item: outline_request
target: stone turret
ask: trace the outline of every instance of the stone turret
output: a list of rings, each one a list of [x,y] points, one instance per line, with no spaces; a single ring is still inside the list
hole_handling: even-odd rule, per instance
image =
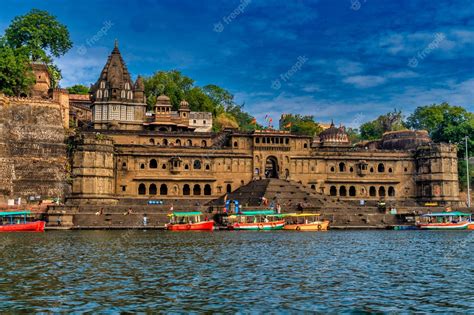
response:
[[[178,111],[180,118],[187,122],[188,118],[189,120],[190,109],[189,104],[186,100],[182,100],[180,103],[180,106]]]
[[[143,122],[145,118],[146,103],[144,93],[144,86],[142,78],[139,77],[134,84],[119,50],[116,42],[114,48],[109,56],[97,82],[91,88],[91,96],[94,127],[97,129],[107,129],[111,127],[126,130],[141,130]]]
[[[48,94],[51,87],[51,79],[49,71],[47,65],[43,63],[32,63],[31,66],[35,79],[35,83],[31,89],[31,97],[36,98],[48,98]]]

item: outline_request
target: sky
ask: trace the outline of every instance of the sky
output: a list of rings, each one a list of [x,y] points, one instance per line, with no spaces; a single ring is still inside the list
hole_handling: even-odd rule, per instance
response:
[[[47,10],[68,27],[74,46],[68,53],[56,61],[64,77],[61,83],[63,87],[79,84],[89,85],[97,80],[116,39],[132,77],[152,75],[155,71],[176,69],[195,80],[197,85],[216,84],[228,90],[235,96],[235,100],[262,123],[267,114],[276,122],[282,113],[295,113],[313,116],[316,121],[326,123],[332,121],[352,128],[394,109],[401,110],[407,117],[416,107],[445,101],[474,111],[474,0],[435,1],[429,0],[336,0],[318,1],[288,0],[284,1],[242,0],[211,1],[187,0],[151,0],[129,1],[82,0],[78,1],[54,0],[3,0],[0,15],[0,35],[14,17],[26,13],[33,8]]]

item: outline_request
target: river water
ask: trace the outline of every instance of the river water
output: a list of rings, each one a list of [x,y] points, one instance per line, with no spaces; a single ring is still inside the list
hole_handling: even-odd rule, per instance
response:
[[[474,240],[473,232],[385,231],[331,231],[322,233],[277,231],[273,232],[173,232],[136,230],[132,231],[69,231],[23,234],[0,234],[0,312],[99,312],[103,313],[164,311],[177,312],[226,312],[263,313],[268,311],[285,313],[294,312],[474,312],[474,270],[472,245]]]

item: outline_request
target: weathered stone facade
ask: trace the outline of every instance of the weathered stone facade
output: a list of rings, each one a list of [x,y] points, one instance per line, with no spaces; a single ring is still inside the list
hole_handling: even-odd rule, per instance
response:
[[[52,197],[63,197],[66,187],[66,175],[67,161],[66,146],[64,142],[65,132],[63,121],[64,108],[59,102],[68,96],[57,95],[65,92],[61,90],[55,90],[53,99],[27,98],[10,98],[0,94],[0,194],[4,199],[21,197],[25,199],[31,196]]]
[[[381,140],[352,147],[344,128],[332,125],[315,138],[294,135],[284,131],[271,130],[248,133],[229,131],[218,133],[197,133],[186,122],[189,118],[189,105],[184,100],[173,117],[169,98],[163,95],[157,98],[153,117],[143,118],[140,125],[136,116],[133,131],[127,124],[127,119],[117,121],[114,128],[104,124],[102,120],[94,122],[95,130],[82,131],[74,156],[73,171],[74,177],[73,192],[74,202],[85,200],[89,202],[116,202],[121,200],[176,199],[212,199],[220,197],[254,180],[266,178],[279,178],[300,183],[316,192],[335,198],[349,200],[389,200],[408,203],[435,201],[441,204],[458,203],[458,194],[456,146],[447,144],[434,144],[424,131],[404,131],[388,133]],[[124,69],[113,69],[122,76],[113,75],[113,83],[103,71],[96,86],[124,86],[131,80],[116,46],[104,69],[109,67],[114,58]],[[92,107],[105,103],[103,99],[95,97]],[[115,100],[117,107],[131,100]]]

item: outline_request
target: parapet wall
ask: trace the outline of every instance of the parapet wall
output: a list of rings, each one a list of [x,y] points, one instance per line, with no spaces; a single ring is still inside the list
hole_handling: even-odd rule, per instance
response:
[[[66,146],[64,140],[65,131],[63,127],[63,119],[60,105],[52,100],[47,100],[28,98],[11,98],[0,95],[0,202],[5,199],[21,197],[25,200],[31,196],[38,196],[42,198],[55,197],[63,197],[66,189],[66,169],[67,165]]]

